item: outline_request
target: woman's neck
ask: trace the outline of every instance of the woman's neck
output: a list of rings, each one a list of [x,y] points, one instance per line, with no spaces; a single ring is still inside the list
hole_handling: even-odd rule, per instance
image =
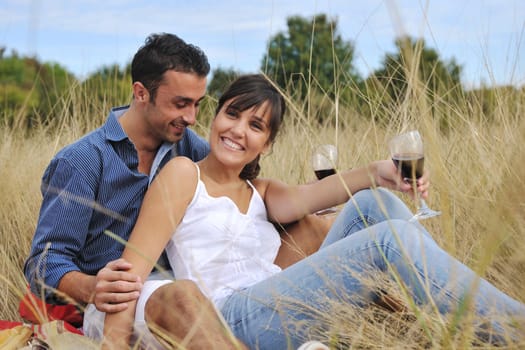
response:
[[[225,196],[230,198],[236,205],[241,213],[247,214],[253,190],[247,182],[239,177],[241,169],[234,170],[225,166],[219,162],[210,155],[198,163],[200,170],[200,177],[206,187],[208,194],[214,197],[218,197]]]
[[[198,163],[202,175],[216,183],[222,185],[233,184],[237,183],[244,182],[239,176],[242,169],[235,169],[229,168],[223,164],[218,161],[211,153],[208,156]]]

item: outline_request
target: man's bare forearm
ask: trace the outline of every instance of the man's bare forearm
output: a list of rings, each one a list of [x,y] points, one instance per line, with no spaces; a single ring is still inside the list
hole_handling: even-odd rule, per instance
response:
[[[93,302],[93,298],[95,294],[96,278],[97,277],[89,275],[76,271],[72,271],[65,274],[60,281],[58,288],[59,292],[66,294],[68,297],[73,298],[76,302],[84,304],[91,303]]]

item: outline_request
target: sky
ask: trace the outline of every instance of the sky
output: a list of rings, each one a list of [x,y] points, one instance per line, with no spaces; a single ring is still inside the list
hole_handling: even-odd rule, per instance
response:
[[[0,0],[0,47],[5,47],[9,55],[14,49],[20,55],[36,56],[41,62],[57,62],[81,79],[103,66],[117,64],[125,66],[150,33],[171,31],[186,41],[202,48],[208,56],[212,68],[231,68],[244,73],[258,73],[270,37],[280,32],[287,32],[286,18],[297,15],[307,18],[322,13],[338,20],[338,32],[344,40],[352,42],[355,48],[354,65],[364,78],[380,66],[386,53],[395,53],[394,39],[402,35],[409,35],[414,38],[424,38],[427,46],[437,51],[441,59],[447,61],[453,59],[463,67],[462,82],[468,87],[487,85],[506,85],[525,86],[525,0],[269,0],[191,0],[156,0],[146,1],[123,0]]]

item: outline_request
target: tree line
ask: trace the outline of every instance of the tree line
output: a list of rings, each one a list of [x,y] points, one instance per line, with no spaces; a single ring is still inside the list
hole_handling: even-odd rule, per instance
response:
[[[355,47],[352,42],[343,38],[339,32],[337,18],[330,18],[323,13],[310,18],[292,16],[287,19],[287,29],[272,36],[268,42],[267,49],[261,60],[260,71],[266,74],[295,101],[309,110],[313,119],[322,123],[335,113],[334,103],[365,117],[381,120],[389,117],[388,111],[403,104],[408,99],[415,96],[424,101],[431,113],[435,113],[441,127],[446,127],[450,116],[437,112],[436,105],[453,106],[459,101],[476,101],[477,108],[488,116],[495,110],[497,97],[501,89],[517,91],[514,87],[482,87],[476,90],[465,91],[461,81],[462,67],[453,59],[445,60],[422,39],[407,37],[397,38],[395,42],[396,52],[385,54],[379,68],[366,77],[359,76],[354,64]],[[71,103],[77,95],[89,97],[84,110],[88,113],[98,106],[116,105],[130,100],[130,64],[123,67],[116,65],[103,67],[81,82],[58,63],[42,63],[33,57],[21,57],[15,51],[8,55],[5,47],[0,49],[0,122],[11,126],[30,127],[36,124],[49,124],[56,118],[56,109],[73,108]],[[208,87],[208,94],[212,100],[218,97],[228,83],[241,73],[233,68],[219,67],[213,71]],[[316,108],[310,109],[313,104]]]

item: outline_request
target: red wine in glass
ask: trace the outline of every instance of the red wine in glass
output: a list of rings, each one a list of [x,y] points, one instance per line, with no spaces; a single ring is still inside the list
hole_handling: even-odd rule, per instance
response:
[[[320,180],[328,176],[332,175],[336,173],[335,169],[331,168],[332,169],[324,169],[314,170],[316,176],[318,180]]]
[[[316,177],[319,180],[336,173],[337,159],[337,147],[332,144],[324,144],[318,146],[314,148],[312,155],[312,166]],[[321,210],[316,213],[319,215],[323,215],[337,212],[337,208],[326,208],[328,209]]]
[[[410,183],[416,188],[415,181],[423,175],[424,163],[423,141],[420,134],[417,130],[413,130],[396,136],[389,142],[391,157],[401,177],[405,182]],[[416,192],[416,196],[418,200],[418,206],[416,214],[408,221],[414,221],[428,218],[441,214],[441,212],[430,209],[422,197]]]
[[[400,172],[403,179],[407,182],[413,182],[423,175],[424,163],[424,155],[419,153],[397,153],[392,156],[392,159],[399,172]]]

